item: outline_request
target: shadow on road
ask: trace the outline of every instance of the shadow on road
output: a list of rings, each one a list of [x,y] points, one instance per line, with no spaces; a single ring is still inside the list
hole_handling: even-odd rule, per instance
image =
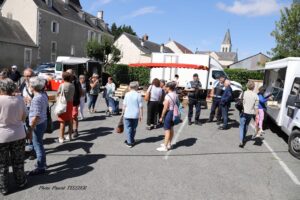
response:
[[[182,147],[190,147],[194,145],[196,143],[197,139],[198,138],[190,138],[177,142],[174,146],[173,144],[173,149],[176,149]]]
[[[47,154],[55,153],[63,151],[67,151],[70,152],[74,151],[78,149],[82,149],[86,153],[90,153],[90,150],[93,145],[92,141],[96,140],[97,138],[106,136],[107,135],[112,134],[113,128],[101,127],[99,127],[82,132],[80,132],[79,137],[74,140],[71,142],[65,143],[51,149],[47,148],[46,151]],[[50,144],[50,142],[55,143],[55,138],[46,138],[44,144]]]
[[[136,145],[144,143],[155,143],[164,139],[164,137],[165,136],[161,135],[156,137],[151,137],[139,140],[136,141]]]
[[[72,178],[78,177],[86,174],[94,170],[94,169],[91,165],[95,163],[99,160],[104,158],[107,156],[99,154],[101,155],[80,155],[73,157],[71,157],[64,161],[51,165],[48,166],[47,174],[41,176],[29,177],[28,183],[28,187],[26,188],[34,187],[35,185],[39,185],[55,183],[59,183],[59,182],[67,179]]]

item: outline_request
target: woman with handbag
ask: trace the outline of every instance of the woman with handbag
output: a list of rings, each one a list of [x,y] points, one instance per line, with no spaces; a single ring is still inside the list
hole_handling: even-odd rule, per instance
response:
[[[174,128],[174,110],[176,102],[178,102],[178,97],[175,90],[176,90],[176,83],[174,82],[169,82],[168,84],[167,82],[166,89],[167,93],[165,97],[164,104],[164,106],[161,118],[160,117],[159,121],[162,122],[164,118],[164,125],[165,135],[164,144],[160,144],[162,145],[158,148],[157,147],[157,151],[167,151],[171,149],[171,143],[174,135],[174,131],[173,126]]]
[[[136,129],[138,125],[138,121],[142,121],[143,115],[143,108],[142,99],[141,95],[137,92],[138,87],[139,87],[137,82],[131,82],[129,86],[130,88],[130,92],[126,93],[123,103],[123,111],[122,115],[124,118],[124,126],[127,138],[125,142],[126,145],[131,148],[134,146],[135,142]]]
[[[148,89],[145,98],[146,101],[148,101],[147,110],[147,129],[150,130],[157,127],[157,118],[159,110],[160,102],[162,97],[162,93],[163,93],[161,86],[160,88],[160,83],[159,79],[155,78],[152,82],[152,84]]]
[[[58,100],[61,95],[64,95],[67,102],[66,110],[67,111],[59,115],[58,116],[58,120],[60,123],[60,132],[58,140],[59,143],[64,143],[65,137],[64,138],[65,132],[65,128],[66,124],[69,126],[68,133],[67,137],[66,135],[66,140],[71,140],[72,136],[73,129],[72,124],[72,119],[73,101],[73,97],[75,92],[75,88],[73,84],[71,83],[73,75],[67,72],[63,72],[62,77],[64,81],[59,87],[58,92]]]

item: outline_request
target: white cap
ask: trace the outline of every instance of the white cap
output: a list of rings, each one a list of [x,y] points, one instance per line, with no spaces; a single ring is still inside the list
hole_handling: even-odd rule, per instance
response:
[[[17,69],[17,66],[15,65],[12,66],[13,69]]]

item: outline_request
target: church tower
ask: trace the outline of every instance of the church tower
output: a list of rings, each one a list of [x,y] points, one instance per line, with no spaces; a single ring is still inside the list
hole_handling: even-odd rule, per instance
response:
[[[232,46],[231,39],[230,30],[228,29],[225,36],[222,44],[221,45],[221,50],[219,51],[224,52],[231,52]]]

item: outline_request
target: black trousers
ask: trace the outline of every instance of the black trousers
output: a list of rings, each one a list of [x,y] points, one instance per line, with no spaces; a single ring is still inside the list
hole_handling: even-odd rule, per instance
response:
[[[217,120],[220,121],[222,116],[222,111],[220,103],[221,103],[221,99],[219,98],[213,98],[213,100],[211,108],[210,116],[209,120],[213,121],[211,120],[213,120],[216,113],[216,109],[218,109],[217,116]]]
[[[152,125],[156,125],[158,121],[157,116],[158,116],[159,108],[159,102],[157,101],[150,101],[148,102],[147,111],[147,124],[148,126]]]
[[[193,99],[189,99],[189,105],[188,120],[191,121],[193,116],[193,109],[195,105],[196,110],[195,119],[195,121],[199,121],[201,110],[201,101],[199,100]]]
[[[10,160],[12,165],[14,178],[17,185],[21,185],[25,183],[26,179],[26,175],[24,171],[24,167],[25,147],[25,139],[7,143],[1,143],[0,146],[0,189],[8,189],[9,179],[9,168]]]

